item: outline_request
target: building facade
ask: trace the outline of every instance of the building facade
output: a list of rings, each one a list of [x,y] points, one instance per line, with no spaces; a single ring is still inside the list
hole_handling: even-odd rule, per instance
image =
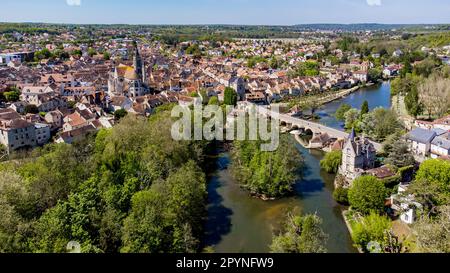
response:
[[[345,177],[347,181],[352,181],[362,175],[363,175],[365,170],[372,169],[375,167],[376,155],[376,150],[373,145],[370,141],[363,137],[357,137],[355,131],[353,130],[346,142],[344,146],[343,151],[342,164],[338,172]]]

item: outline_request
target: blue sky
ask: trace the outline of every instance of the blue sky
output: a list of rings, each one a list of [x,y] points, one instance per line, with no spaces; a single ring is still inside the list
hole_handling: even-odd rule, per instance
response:
[[[107,24],[116,23],[139,24],[215,24],[288,25],[310,23],[450,23],[450,0],[0,0],[0,22],[42,22],[65,23],[102,23]]]

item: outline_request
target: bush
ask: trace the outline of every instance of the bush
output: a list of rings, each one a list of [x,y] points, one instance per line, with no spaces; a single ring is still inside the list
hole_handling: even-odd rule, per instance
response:
[[[346,188],[342,187],[337,187],[333,193],[333,196],[336,201],[340,204],[345,205],[349,205],[348,194],[349,190]]]

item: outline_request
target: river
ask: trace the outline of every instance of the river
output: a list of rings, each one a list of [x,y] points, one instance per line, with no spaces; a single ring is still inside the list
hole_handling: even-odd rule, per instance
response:
[[[323,151],[305,149],[300,144],[294,144],[305,160],[304,178],[295,185],[295,196],[268,202],[250,197],[246,191],[242,190],[232,178],[228,169],[230,156],[226,153],[220,153],[217,162],[217,171],[209,178],[208,191],[208,218],[205,225],[205,237],[203,241],[204,245],[213,247],[216,253],[268,253],[273,233],[279,226],[284,217],[289,210],[296,209],[304,213],[315,213],[323,219],[323,229],[330,236],[326,247],[329,253],[353,253],[358,251],[352,246],[351,239],[341,214],[343,207],[337,204],[332,198],[334,176],[321,171],[319,164],[324,155]],[[388,82],[380,85],[362,89],[342,99],[326,105],[317,113],[322,117],[321,122],[328,126],[341,129],[343,125],[332,116],[341,103],[348,103],[353,107],[360,108],[364,100],[368,100],[371,108],[380,107],[390,108],[390,86]]]

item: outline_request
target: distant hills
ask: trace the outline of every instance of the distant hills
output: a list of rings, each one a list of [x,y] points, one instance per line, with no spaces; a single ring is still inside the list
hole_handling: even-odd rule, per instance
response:
[[[367,23],[363,23],[359,24],[300,24],[292,26],[301,30],[313,30],[336,31],[340,30],[345,31],[378,31],[382,30],[403,29],[425,29],[448,30],[450,29],[450,25],[445,25],[441,24],[437,25],[429,24],[389,24]]]

